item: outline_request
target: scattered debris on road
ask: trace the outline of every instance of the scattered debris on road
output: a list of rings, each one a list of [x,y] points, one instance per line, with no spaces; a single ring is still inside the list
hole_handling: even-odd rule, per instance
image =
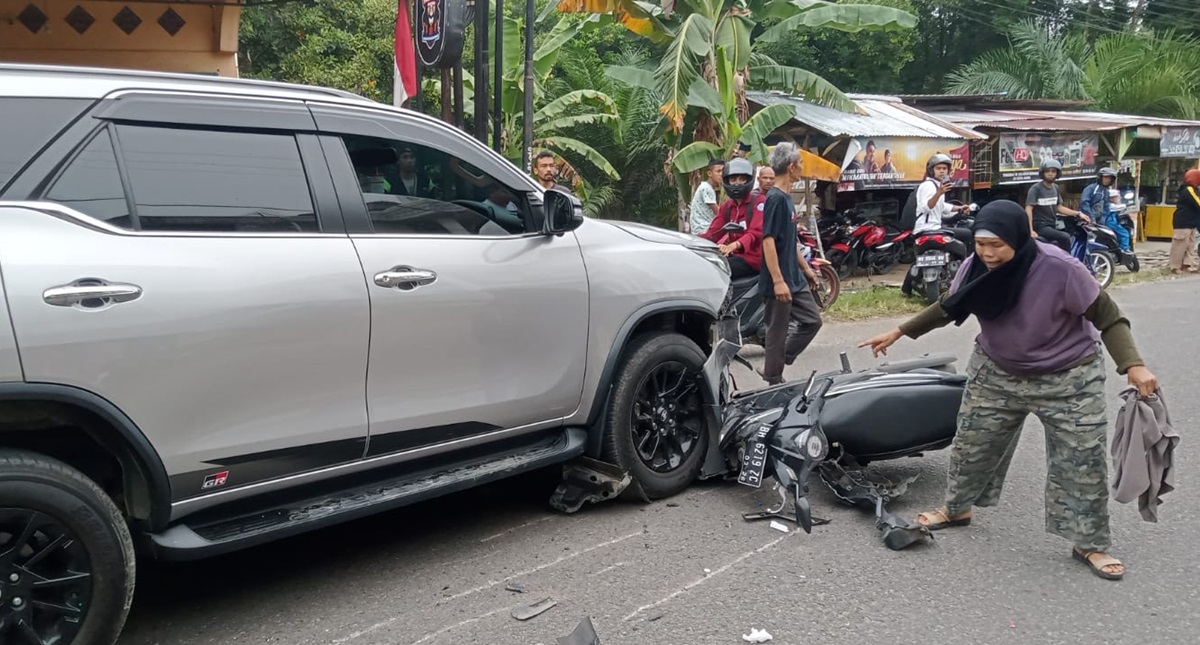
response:
[[[551,598],[544,598],[536,603],[514,609],[511,614],[516,620],[526,621],[543,613],[553,607],[558,603]]]
[[[596,632],[589,616],[583,619],[571,634],[557,639],[557,645],[601,645],[600,639]]]
[[[777,521],[770,521],[770,528],[774,529],[783,533],[789,533],[790,529],[785,525]]]
[[[743,640],[750,643],[763,643],[771,640],[774,638],[765,629],[761,630],[752,627],[750,633],[742,635]]]
[[[505,590],[518,593],[523,593],[527,592],[528,588],[524,583],[516,582],[511,582],[506,585]]]

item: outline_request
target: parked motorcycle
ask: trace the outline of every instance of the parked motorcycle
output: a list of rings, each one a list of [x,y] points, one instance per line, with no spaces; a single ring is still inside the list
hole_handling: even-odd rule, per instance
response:
[[[863,467],[872,462],[918,456],[950,446],[956,431],[956,419],[967,377],[953,373],[953,356],[934,356],[852,373],[846,354],[842,355],[842,370],[811,376],[806,382],[793,382],[730,396],[723,406],[719,445],[739,484],[760,489],[768,479],[773,480],[779,504],[765,512],[745,515],[747,520],[775,517],[796,522],[807,532],[828,520],[813,517],[808,496],[808,478],[815,470],[843,504],[875,511],[876,523],[888,548],[901,549],[929,536],[928,529],[889,514],[885,505],[900,493],[873,484],[863,476]],[[785,512],[789,502],[795,514]]]
[[[912,232],[890,228],[877,218],[863,217],[851,209],[847,215],[853,225],[847,241],[834,244],[829,251],[829,259],[838,270],[840,278],[846,279],[858,269],[863,269],[869,274],[884,275],[897,265],[905,252],[905,242],[912,238]]]
[[[765,344],[766,329],[765,316],[765,299],[759,288],[760,275],[753,275],[733,280],[731,284],[732,310],[737,319],[741,339],[745,342],[761,346]],[[802,243],[797,246],[802,253],[806,253],[805,258],[813,267],[818,279],[818,287],[814,295],[819,308],[826,309],[836,300],[840,291],[840,280],[829,262],[822,258],[815,257],[807,243]],[[737,235],[745,231],[744,222],[730,222],[721,228],[722,232]],[[812,236],[805,231],[801,238],[805,235]]]
[[[963,261],[974,251],[947,231],[931,231],[916,234],[915,244],[917,257],[909,270],[915,286],[916,280],[920,277],[927,304],[933,304],[948,290]],[[973,220],[961,217],[955,224],[959,226],[970,227]],[[971,203],[969,212],[973,213],[978,210],[978,204]]]
[[[810,232],[806,230],[799,230],[798,235],[799,247],[804,258],[813,268],[818,277],[818,303],[822,310],[828,309],[837,299],[840,292],[840,278],[836,270],[829,261],[820,255],[816,237]]]

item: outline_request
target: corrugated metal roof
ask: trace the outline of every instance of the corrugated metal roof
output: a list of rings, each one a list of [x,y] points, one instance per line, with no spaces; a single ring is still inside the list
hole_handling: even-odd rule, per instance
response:
[[[1194,121],[1082,111],[1010,110],[953,110],[932,112],[936,116],[964,127],[987,127],[1014,130],[1079,131],[1105,131],[1137,126],[1172,127],[1200,127],[1200,121]]]
[[[800,98],[780,92],[751,91],[746,93],[749,101],[765,106],[781,104],[792,106],[796,113],[795,119],[830,136],[871,137],[882,137],[886,136],[954,139],[985,139],[984,135],[903,104],[896,97],[865,95],[848,95],[866,114],[848,113],[810,103]]]

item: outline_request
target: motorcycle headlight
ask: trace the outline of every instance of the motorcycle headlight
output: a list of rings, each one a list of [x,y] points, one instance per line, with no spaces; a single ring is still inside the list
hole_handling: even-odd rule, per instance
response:
[[[694,253],[710,263],[726,276],[731,275],[731,270],[727,259],[717,251],[704,248],[688,247]]]
[[[796,439],[796,448],[802,455],[815,462],[821,462],[828,454],[829,446],[823,434],[818,432],[814,433],[810,429],[798,435]]]

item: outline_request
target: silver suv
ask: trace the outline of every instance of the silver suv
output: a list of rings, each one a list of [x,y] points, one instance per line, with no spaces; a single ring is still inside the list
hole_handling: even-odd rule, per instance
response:
[[[0,255],[4,324],[0,324],[0,642],[112,643],[120,631],[133,598],[134,552],[169,559],[197,558],[247,547],[559,463],[567,474],[605,463],[653,499],[675,494],[696,479],[715,450],[712,388],[699,378],[729,286],[728,267],[713,245],[697,238],[633,224],[585,219],[577,199],[547,190],[486,146],[437,120],[334,90],[243,80],[109,70],[0,65]],[[617,488],[574,496],[601,499]]]

